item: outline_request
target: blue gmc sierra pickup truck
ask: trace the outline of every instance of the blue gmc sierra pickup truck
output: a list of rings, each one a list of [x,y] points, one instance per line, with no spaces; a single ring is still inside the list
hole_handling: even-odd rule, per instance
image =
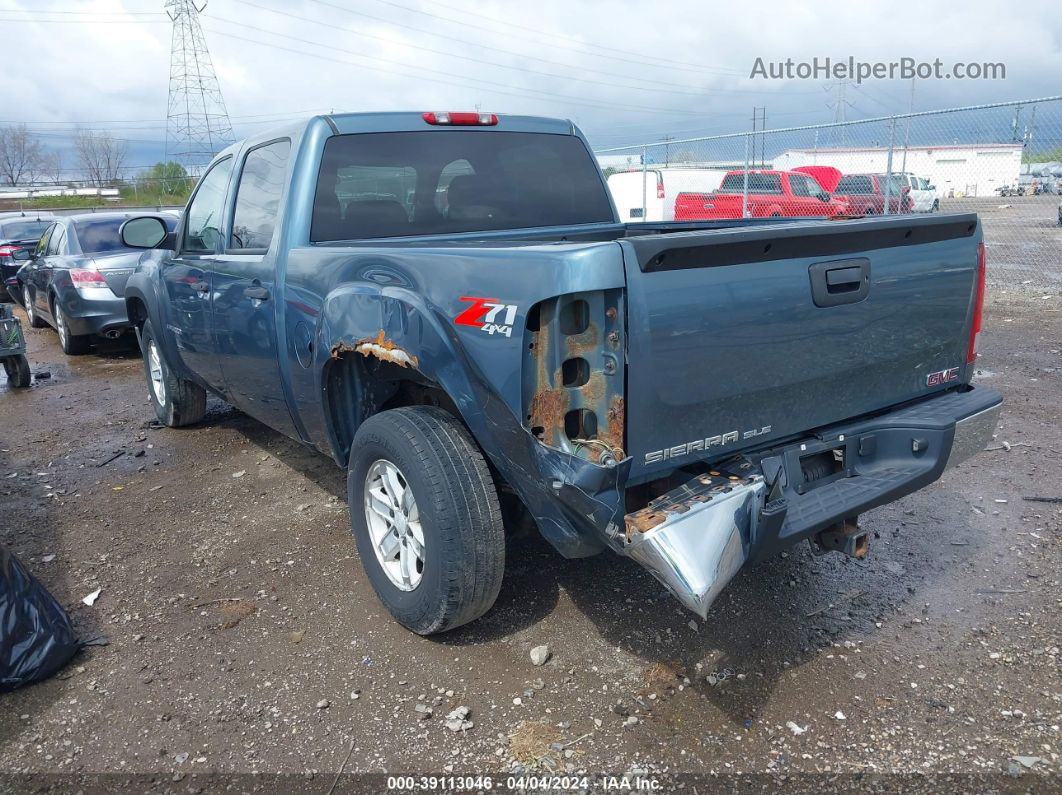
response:
[[[863,557],[869,539],[857,522],[860,513],[919,489],[984,447],[997,424],[1001,395],[971,383],[984,289],[984,249],[978,217],[970,214],[842,219],[758,219],[660,224],[622,224],[586,140],[569,121],[493,114],[428,112],[323,115],[237,143],[220,153],[204,172],[174,233],[152,217],[129,219],[121,230],[125,244],[147,249],[126,287],[127,310],[141,341],[151,402],[161,422],[176,427],[198,422],[209,392],[346,467],[352,530],[364,568],[380,600],[397,621],[419,634],[442,632],[482,616],[497,598],[504,569],[506,516],[522,510],[561,554],[578,558],[608,549],[636,560],[701,617],[738,569],[806,538],[817,548]]]

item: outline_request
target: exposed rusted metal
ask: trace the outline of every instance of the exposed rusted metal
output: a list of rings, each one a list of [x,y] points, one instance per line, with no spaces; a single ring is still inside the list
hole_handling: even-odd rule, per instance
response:
[[[598,437],[619,454],[617,458],[622,460],[625,428],[625,402],[622,395],[615,395],[610,402],[603,431],[599,428]]]
[[[625,516],[626,535],[629,540],[634,533],[645,533],[662,524],[672,516],[684,514],[694,506],[708,502],[718,495],[729,493],[736,487],[751,483],[752,479],[714,470],[677,487],[659,497],[652,499],[645,508],[629,513]]]
[[[869,533],[865,531],[859,526],[857,518],[848,518],[816,534],[815,541],[819,548],[825,551],[839,551],[845,554],[858,559],[864,559],[869,551]]]
[[[547,446],[562,449],[598,464],[613,465],[624,458],[624,429],[623,380],[615,376],[617,365],[614,353],[622,346],[622,338],[616,326],[618,312],[606,293],[587,293],[576,296],[565,296],[539,304],[537,327],[530,332],[525,370],[525,401],[528,427]],[[562,334],[560,318],[566,307],[575,301],[585,301],[589,307],[588,324],[578,333]],[[564,385],[564,366],[573,359],[583,359],[590,368],[585,382],[570,386]],[[593,414],[593,427],[579,423],[578,431],[572,430],[569,412],[584,411]]]
[[[336,359],[347,353],[359,353],[367,358],[372,357],[385,362],[389,362],[404,367],[418,368],[418,358],[410,354],[387,338],[383,329],[380,329],[375,338],[365,338],[357,341],[352,344],[341,341],[334,344],[330,350],[331,358]]]

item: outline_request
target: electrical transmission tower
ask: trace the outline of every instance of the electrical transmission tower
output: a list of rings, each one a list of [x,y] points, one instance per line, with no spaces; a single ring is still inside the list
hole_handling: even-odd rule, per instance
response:
[[[175,160],[194,171],[209,163],[215,154],[234,140],[231,124],[200,24],[199,15],[206,6],[197,7],[193,0],[166,0],[164,9],[173,23],[168,98],[166,148],[166,160]]]

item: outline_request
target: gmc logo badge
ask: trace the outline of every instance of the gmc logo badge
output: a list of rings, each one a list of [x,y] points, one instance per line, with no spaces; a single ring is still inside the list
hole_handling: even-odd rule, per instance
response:
[[[945,370],[929,373],[927,376],[927,386],[937,386],[952,381],[957,380],[959,376],[959,368],[954,367]]]

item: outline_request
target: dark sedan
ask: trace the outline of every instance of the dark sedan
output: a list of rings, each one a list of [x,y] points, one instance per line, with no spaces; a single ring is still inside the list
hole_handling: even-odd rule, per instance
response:
[[[132,215],[126,213],[94,213],[56,217],[42,235],[30,259],[17,273],[22,302],[32,326],[38,328],[50,324],[56,328],[63,351],[70,356],[87,352],[95,335],[115,339],[131,328],[123,298],[125,283],[143,252],[123,245],[119,233],[120,226]],[[159,213],[159,217],[171,232],[176,223],[176,217]]]
[[[23,263],[24,251],[35,247],[42,234],[54,220],[51,213],[18,212],[20,213],[0,214],[0,301],[13,300],[5,287],[6,280],[14,276]]]

